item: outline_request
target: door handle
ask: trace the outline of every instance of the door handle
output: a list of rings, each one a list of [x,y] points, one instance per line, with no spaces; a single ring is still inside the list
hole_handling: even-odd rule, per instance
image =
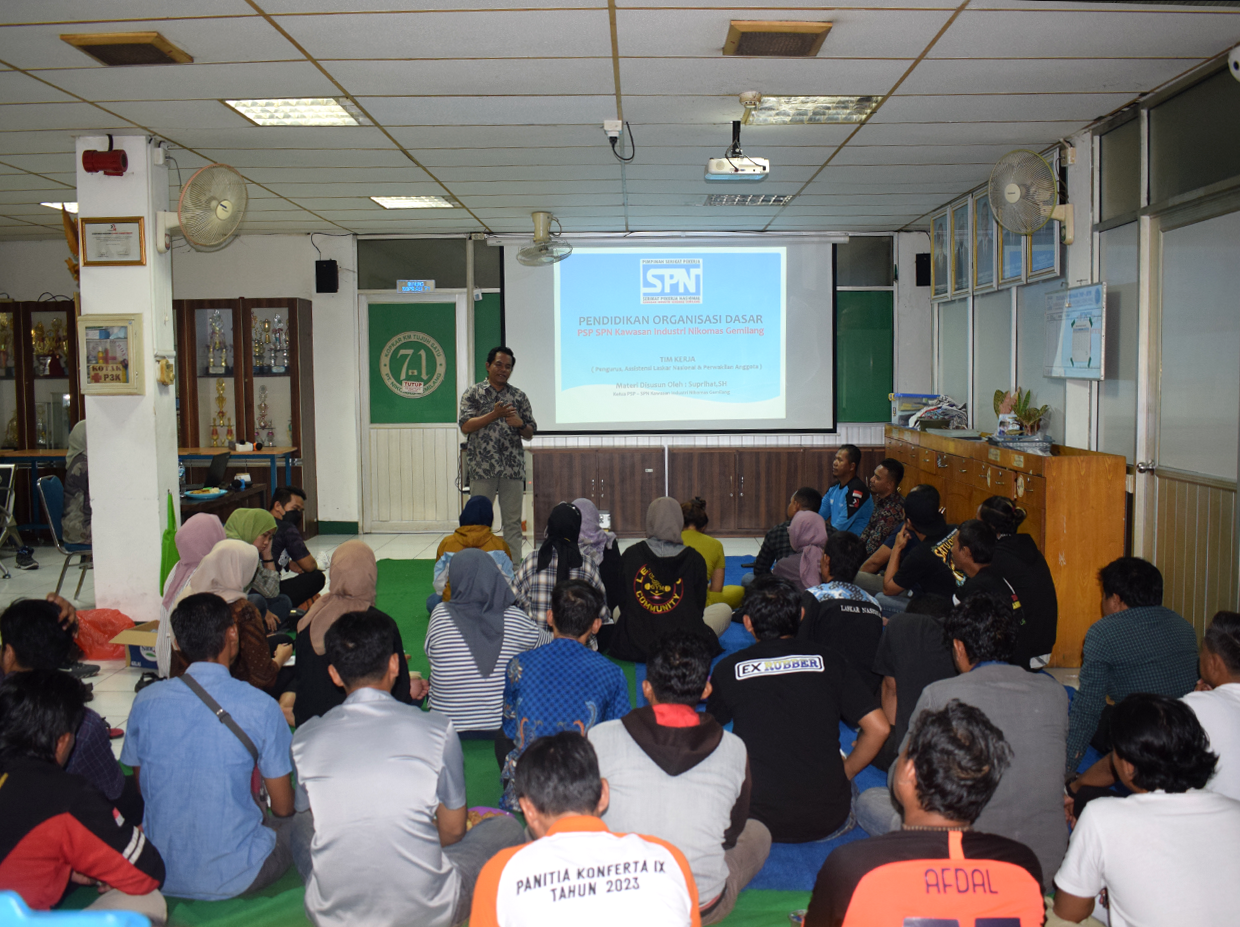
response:
[[[740,491],[739,495],[742,499],[744,496],[744,478],[743,473],[740,477]]]
[[[1135,471],[1142,474],[1154,471],[1156,468],[1156,461],[1145,461],[1135,463]]]

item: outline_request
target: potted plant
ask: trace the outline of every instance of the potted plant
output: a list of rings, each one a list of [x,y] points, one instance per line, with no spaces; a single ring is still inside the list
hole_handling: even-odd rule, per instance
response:
[[[1025,391],[1018,387],[1014,393],[997,389],[994,396],[994,408],[999,420],[999,435],[1014,435],[1022,433],[1029,436],[1036,435],[1040,428],[1042,421],[1049,413],[1050,408],[1047,404],[1039,407],[1033,405],[1031,391]]]

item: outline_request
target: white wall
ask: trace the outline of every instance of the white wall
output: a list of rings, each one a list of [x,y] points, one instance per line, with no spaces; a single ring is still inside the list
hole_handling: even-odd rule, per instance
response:
[[[337,294],[315,294],[314,261],[319,257],[307,235],[242,235],[220,252],[197,253],[176,238],[173,256],[173,295],[175,299],[297,297],[313,301],[316,438],[319,519],[355,522],[360,518],[360,486],[358,410],[358,351],[356,325],[356,258],[353,238],[317,235],[314,240],[325,259],[336,259],[340,269],[340,288]],[[63,240],[28,242],[0,242],[0,292],[8,292],[15,300],[34,300],[45,291],[72,296],[75,286],[63,262],[70,254]]]
[[[917,252],[930,252],[929,236],[923,232],[897,233],[897,262],[899,277],[896,289],[896,346],[894,376],[896,393],[930,393],[933,387],[933,365],[932,310],[929,287],[916,287],[915,258]]]

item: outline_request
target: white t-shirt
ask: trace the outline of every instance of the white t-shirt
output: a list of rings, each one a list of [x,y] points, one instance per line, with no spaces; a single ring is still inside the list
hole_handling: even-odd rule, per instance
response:
[[[1208,790],[1191,790],[1177,795],[1159,791],[1120,798],[1097,798],[1086,806],[1072,835],[1066,857],[1054,880],[1059,889],[1089,899],[1107,887],[1110,904],[1110,927],[1173,927],[1235,924],[1240,916],[1240,863],[1240,802]]]
[[[1209,737],[1211,750],[1220,757],[1215,773],[1205,788],[1240,801],[1240,683],[1229,683],[1209,691],[1188,693],[1182,700],[1191,707]]]

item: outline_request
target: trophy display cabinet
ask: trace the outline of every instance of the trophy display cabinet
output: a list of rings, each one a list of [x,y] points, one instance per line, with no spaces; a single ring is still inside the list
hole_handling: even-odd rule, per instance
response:
[[[177,391],[178,443],[181,448],[227,449],[233,441],[261,443],[268,448],[296,448],[290,484],[302,487],[308,494],[301,533],[308,537],[317,534],[317,515],[311,301],[295,298],[174,300],[177,335]],[[269,482],[266,466],[248,466],[255,482]]]

